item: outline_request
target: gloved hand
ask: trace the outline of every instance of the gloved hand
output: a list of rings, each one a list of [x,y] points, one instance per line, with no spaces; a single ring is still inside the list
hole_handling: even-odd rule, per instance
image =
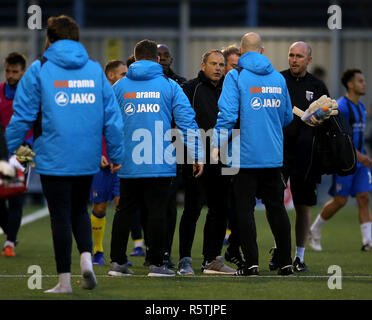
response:
[[[14,177],[16,173],[16,171],[14,167],[10,165],[7,161],[4,160],[0,160],[0,174],[7,177]]]
[[[337,102],[333,99],[331,99],[325,95],[324,95],[312,103],[310,105],[305,111],[305,112],[300,109],[296,107],[293,108],[293,113],[298,116],[307,124],[311,126],[315,126],[321,124],[324,120],[328,119],[332,115],[338,115],[338,107]]]
[[[18,161],[23,164],[28,164],[32,167],[35,167],[35,162],[34,164],[33,159],[36,154],[27,146],[20,146],[17,150],[15,154],[16,156]]]

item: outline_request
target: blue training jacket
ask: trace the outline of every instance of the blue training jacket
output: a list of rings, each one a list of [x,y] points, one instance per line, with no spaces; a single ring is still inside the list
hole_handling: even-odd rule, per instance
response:
[[[215,147],[220,147],[226,144],[233,128],[237,122],[240,114],[240,135],[233,139],[232,148],[232,166],[239,168],[262,168],[281,167],[283,163],[283,133],[282,128],[290,123],[293,118],[292,105],[284,77],[274,69],[270,61],[263,55],[256,52],[246,52],[239,60],[238,64],[239,68],[229,72],[225,78],[221,95],[218,102],[219,112],[211,144]]]
[[[120,178],[125,178],[167,177],[176,175],[176,163],[175,152],[170,133],[172,119],[172,115],[178,128],[182,133],[180,137],[187,137],[185,141],[190,152],[199,162],[204,158],[203,149],[194,143],[195,139],[200,139],[199,129],[195,121],[195,113],[181,87],[174,81],[166,77],[160,64],[146,60],[140,60],[130,65],[129,70],[126,76],[114,84],[113,88],[121,109],[124,126],[124,158],[123,165],[118,174]],[[183,152],[183,144],[177,151]]]
[[[34,61],[22,78],[18,86],[13,104],[14,112],[6,131],[9,154],[13,153],[22,143],[28,130],[34,125],[34,144],[36,171],[40,174],[58,176],[74,176],[95,174],[99,169],[102,150],[102,133],[105,136],[109,158],[112,163],[120,164],[123,156],[123,126],[119,107],[112,89],[99,63],[90,60],[84,46],[78,42],[70,40],[59,40],[52,44],[44,53],[43,64],[38,60]]]

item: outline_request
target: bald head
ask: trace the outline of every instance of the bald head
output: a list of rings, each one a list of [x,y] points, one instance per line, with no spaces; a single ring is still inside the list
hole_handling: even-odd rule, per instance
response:
[[[261,37],[256,33],[252,32],[251,33],[247,33],[242,37],[241,42],[241,53],[243,54],[249,51],[254,51],[262,53],[261,51],[263,48]]]
[[[169,47],[167,45],[163,44],[158,44],[157,49],[158,47],[158,50],[168,51],[169,53]]]
[[[310,57],[311,57],[312,53],[312,50],[309,44],[305,42],[301,41],[299,41],[294,43],[290,46],[289,50],[290,52],[292,48],[295,48],[304,52],[306,52],[307,56]]]
[[[298,77],[302,77],[306,75],[308,65],[312,62],[311,52],[311,48],[306,42],[300,41],[294,43],[290,46],[288,55],[290,70],[293,76]]]

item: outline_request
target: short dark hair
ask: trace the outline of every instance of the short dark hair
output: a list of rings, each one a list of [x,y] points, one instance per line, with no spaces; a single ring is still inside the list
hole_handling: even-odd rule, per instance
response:
[[[47,36],[50,42],[53,43],[56,41],[66,39],[72,40],[79,41],[79,27],[77,23],[70,17],[65,15],[61,15],[56,17],[50,17],[47,22]]]
[[[224,55],[226,61],[229,56],[234,54],[238,56],[241,56],[240,49],[233,45],[231,45],[222,50],[222,54]]]
[[[202,62],[205,63],[206,63],[210,55],[214,53],[218,53],[222,55],[225,58],[221,50],[216,49],[212,49],[206,52],[202,55]]]
[[[157,45],[154,41],[146,39],[137,43],[134,49],[134,55],[136,60],[148,60],[157,61],[158,57],[158,52]]]
[[[348,89],[347,83],[351,80],[352,80],[356,73],[358,73],[362,74],[361,70],[357,69],[348,69],[344,71],[341,76],[341,81],[347,91]]]
[[[125,65],[126,64],[122,61],[118,60],[112,60],[108,62],[105,67],[104,71],[107,77],[108,72],[109,72],[115,69],[121,65]]]
[[[126,62],[127,67],[129,68],[130,65],[135,62],[135,58],[133,54],[129,56]]]
[[[5,58],[4,63],[7,64],[11,65],[15,65],[19,64],[23,70],[25,69],[26,65],[26,59],[24,55],[17,52],[12,52]]]

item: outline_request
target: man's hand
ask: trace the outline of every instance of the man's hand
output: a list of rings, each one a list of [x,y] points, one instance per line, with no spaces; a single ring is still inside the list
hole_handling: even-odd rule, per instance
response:
[[[0,160],[0,174],[7,177],[14,177],[16,173],[15,168],[8,163],[8,162],[4,160]]]
[[[110,163],[111,174],[112,173],[114,173],[120,170],[122,166],[121,164],[114,164]]]
[[[213,148],[212,151],[211,156],[212,160],[214,163],[218,163],[219,157],[219,149],[217,148]]]
[[[357,160],[365,167],[372,167],[372,160],[369,156],[361,154],[359,151],[356,152],[357,156]]]
[[[109,164],[109,163],[105,156],[104,157],[102,154],[101,159],[100,167],[104,169],[105,168],[110,165]]]
[[[199,162],[195,162],[193,165],[193,176],[196,178],[200,177],[203,172],[203,170],[204,164]]]

